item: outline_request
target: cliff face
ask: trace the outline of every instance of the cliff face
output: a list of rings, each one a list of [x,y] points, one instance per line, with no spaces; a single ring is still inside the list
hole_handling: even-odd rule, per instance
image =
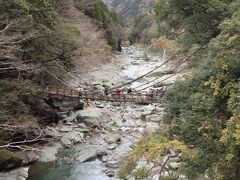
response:
[[[145,13],[143,14],[151,12],[153,7],[154,7],[155,1],[156,0],[103,0],[106,4],[117,12],[125,16],[135,16]]]

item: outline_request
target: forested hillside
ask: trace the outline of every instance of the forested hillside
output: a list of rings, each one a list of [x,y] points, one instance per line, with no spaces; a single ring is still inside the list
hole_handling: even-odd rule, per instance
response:
[[[155,2],[155,0],[103,0],[108,6],[112,8],[118,13],[124,16],[136,16],[150,12],[153,10]]]
[[[155,137],[151,137],[140,142],[133,155],[133,159],[142,157],[142,155],[150,161],[154,161],[163,154],[170,148],[176,149],[183,153],[181,157],[181,168],[167,170],[174,171],[171,178],[178,179],[183,175],[191,179],[195,179],[204,173],[204,179],[240,179],[240,164],[239,166],[240,147],[240,86],[240,2],[236,0],[227,0],[217,1],[213,0],[201,1],[193,1],[187,0],[181,1],[163,0],[159,0],[155,9],[157,19],[159,26],[159,34],[177,42],[183,47],[187,48],[187,53],[190,53],[200,47],[200,50],[189,63],[195,65],[193,74],[186,79],[178,82],[174,86],[167,94],[167,111],[163,120],[165,125],[161,132]]]
[[[103,0],[109,7],[118,13],[123,16],[123,22],[125,23],[122,23],[125,29],[123,38],[130,40],[130,44],[138,43],[150,45],[155,38],[155,40],[158,38],[158,34],[157,23],[154,18],[155,16],[154,8],[155,6],[156,0],[136,0],[132,1],[128,0]]]
[[[0,148],[9,147],[9,143],[38,137],[41,133],[44,126],[52,123],[57,123],[59,119],[57,112],[48,101],[48,97],[43,97],[39,92],[39,88],[44,88],[52,86],[63,86],[67,85],[72,70],[77,69],[80,71],[87,67],[90,67],[100,63],[106,62],[107,58],[117,47],[119,35],[118,29],[116,29],[118,20],[116,14],[109,11],[101,1],[90,1],[76,0],[71,2],[64,0],[59,1],[51,0],[36,1],[24,0],[0,0],[0,90],[1,94],[0,101]]]

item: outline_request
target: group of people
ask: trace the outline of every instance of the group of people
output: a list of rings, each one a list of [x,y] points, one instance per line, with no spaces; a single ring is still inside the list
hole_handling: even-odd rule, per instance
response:
[[[161,96],[163,93],[163,87],[162,87],[158,89],[151,89],[147,92],[143,93],[132,90],[134,89],[129,88],[126,90],[126,94],[125,91],[121,91],[118,87],[114,92],[114,95],[118,97],[122,95],[123,94],[129,95],[133,94],[144,95],[144,94],[149,97],[151,98],[160,97],[161,97]],[[107,93],[105,93],[105,95],[110,95]]]
[[[163,91],[163,87],[159,88],[161,89],[151,89],[149,90],[149,94],[148,95],[152,98],[157,97],[162,95]]]
[[[125,90],[124,91],[118,88],[114,90],[113,91],[108,88],[106,88],[101,92],[97,91],[99,92],[92,92],[98,94],[99,93],[103,94],[107,96],[111,95],[114,96],[119,97],[124,94],[125,95],[131,95],[136,94],[142,96],[140,95],[145,95],[150,98],[154,98],[161,97],[163,93],[163,87],[162,87],[158,89],[151,89],[147,92],[142,93],[140,92],[135,91],[131,88],[129,88]],[[82,88],[78,88],[78,92],[79,96],[83,96],[84,90]]]

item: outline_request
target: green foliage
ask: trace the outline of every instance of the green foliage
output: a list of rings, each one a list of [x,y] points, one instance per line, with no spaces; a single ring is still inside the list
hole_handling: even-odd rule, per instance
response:
[[[170,137],[182,141],[189,146],[198,148],[197,160],[193,161],[187,157],[184,160],[186,164],[185,172],[190,178],[194,178],[200,173],[208,173],[209,177],[216,179],[239,179],[239,146],[239,139],[240,133],[239,124],[240,120],[239,115],[239,105],[240,101],[239,97],[240,89],[239,85],[240,75],[240,34],[239,30],[240,26],[240,16],[239,11],[233,13],[231,18],[227,18],[218,23],[219,25],[216,31],[219,31],[216,37],[211,35],[211,31],[209,37],[205,38],[209,43],[208,49],[204,52],[206,55],[198,57],[204,57],[193,75],[186,80],[177,82],[173,88],[167,94],[167,108],[166,123],[169,124],[170,129],[169,133]],[[207,5],[214,6],[213,11],[222,7],[226,7],[224,3],[215,4],[209,1]],[[223,14],[220,13],[218,18],[221,19]],[[214,17],[216,12],[210,11]],[[206,21],[207,25],[210,21]]]
[[[191,148],[193,149],[190,149],[183,143],[177,140],[171,140],[167,137],[164,135],[169,131],[165,130],[169,128],[164,127],[163,133],[158,135],[150,136],[144,138],[139,142],[138,143],[136,147],[129,156],[125,164],[120,169],[118,174],[120,178],[125,179],[127,178],[125,177],[132,176],[136,178],[134,179],[144,179],[148,177],[151,172],[149,169],[141,168],[140,169],[136,166],[138,161],[141,160],[147,160],[145,161],[149,163],[152,162],[158,162],[164,164],[162,160],[165,155],[171,150],[175,150],[176,152],[181,153],[181,158],[183,159],[188,158],[194,161],[197,156],[197,149]],[[173,175],[170,179],[178,179],[174,177],[179,175],[179,174],[178,170],[175,174],[174,172]],[[166,165],[163,170],[169,170]],[[171,171],[175,171],[172,168]],[[163,178],[162,176],[161,179]]]
[[[117,10],[120,14],[126,17],[136,17],[142,14],[142,12],[146,13],[150,11],[154,7],[155,3],[155,0],[146,0],[148,1],[140,0],[112,0],[111,4],[110,2],[111,7],[112,7]]]
[[[136,166],[136,161],[131,157],[129,157],[125,162],[125,163],[120,169],[118,172],[118,174],[119,178],[124,179],[126,179],[128,175],[130,175],[135,168]]]
[[[194,43],[205,44],[209,42],[212,38],[216,37],[219,33],[218,25],[227,17],[231,16],[231,9],[230,4],[233,0],[219,0],[221,1],[213,0],[205,0],[203,1],[199,0],[195,1],[189,0],[176,1],[172,0],[158,0],[155,10],[157,19],[159,23],[163,21],[167,23],[167,26],[169,30],[173,29],[183,31],[185,33],[181,33],[183,37],[181,37],[184,42],[189,43]],[[179,34],[179,31],[175,32]]]
[[[79,40],[80,32],[70,23],[60,18],[58,14],[51,5],[48,0],[35,1],[29,0],[10,0],[8,1],[0,1],[0,18],[1,22],[0,29],[1,33],[0,34],[1,43],[0,50],[0,58],[4,63],[9,64],[16,68],[16,73],[11,71],[11,66],[4,76],[4,78],[0,77],[0,90],[1,94],[0,101],[0,112],[4,115],[0,117],[1,123],[5,123],[17,125],[26,122],[33,122],[37,119],[32,109],[36,102],[34,101],[39,101],[37,94],[37,85],[51,83],[51,84],[58,83],[58,80],[52,74],[59,78],[64,78],[64,74],[66,74],[66,70],[73,66],[73,62],[74,51],[78,48],[80,43]],[[30,66],[34,69],[30,70],[26,70],[29,75],[25,76],[25,71],[20,70]]]
[[[17,80],[0,80],[0,91],[1,95],[0,100],[0,106],[3,111],[3,109],[6,110],[11,109],[14,107],[20,110],[21,109],[25,106],[22,100],[22,97],[26,95],[32,94],[32,96],[36,95],[36,89],[33,83],[29,80],[24,80],[21,79]]]
[[[2,14],[1,19],[6,27],[8,22],[13,24],[2,34],[3,38],[14,42],[11,44],[17,45],[13,51],[8,51],[7,57],[11,57],[10,60],[14,59],[17,61],[27,61],[32,60],[36,63],[40,63],[42,64],[47,63],[53,60],[57,60],[61,62],[64,66],[71,66],[71,58],[73,55],[73,51],[79,47],[79,42],[78,38],[77,38],[80,34],[75,27],[71,24],[66,22],[59,17],[57,13],[52,7],[47,0],[40,1],[22,0],[20,1],[14,0],[7,1],[9,2],[3,1],[0,2],[0,13]],[[4,50],[4,48],[0,48],[0,50]],[[9,46],[8,42],[5,44]]]
[[[149,171],[143,168],[141,169],[136,170],[136,172],[134,172],[134,177],[136,180],[140,180],[147,179],[149,176]]]

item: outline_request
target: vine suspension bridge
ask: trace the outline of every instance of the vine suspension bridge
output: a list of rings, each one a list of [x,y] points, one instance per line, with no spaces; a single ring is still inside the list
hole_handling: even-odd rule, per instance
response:
[[[103,91],[97,90],[91,89],[93,88],[88,89],[84,89],[79,90],[79,86],[74,87],[69,85],[67,83],[60,79],[52,73],[47,70],[44,66],[42,66],[49,74],[55,78],[64,85],[65,88],[54,87],[40,88],[40,92],[54,98],[65,99],[73,100],[74,99],[90,101],[94,101],[121,102],[131,102],[141,104],[161,103],[167,88],[173,84],[164,84],[163,82],[170,78],[187,69],[189,67],[185,67],[178,70],[178,68],[193,57],[197,52],[201,50],[204,46],[202,46],[188,56],[180,60],[179,63],[172,68],[173,73],[163,79],[159,80],[162,76],[158,78],[141,85],[131,90],[131,94],[121,90],[125,87],[157,70],[165,64],[169,62],[176,56],[190,46],[186,45],[185,47],[181,49],[168,59],[161,64],[150,71],[137,78],[118,86],[112,88],[108,88],[108,92],[107,93]],[[160,87],[160,89],[147,92],[143,90],[145,90],[155,86]],[[66,70],[66,73],[76,80],[75,76],[70,74]]]

